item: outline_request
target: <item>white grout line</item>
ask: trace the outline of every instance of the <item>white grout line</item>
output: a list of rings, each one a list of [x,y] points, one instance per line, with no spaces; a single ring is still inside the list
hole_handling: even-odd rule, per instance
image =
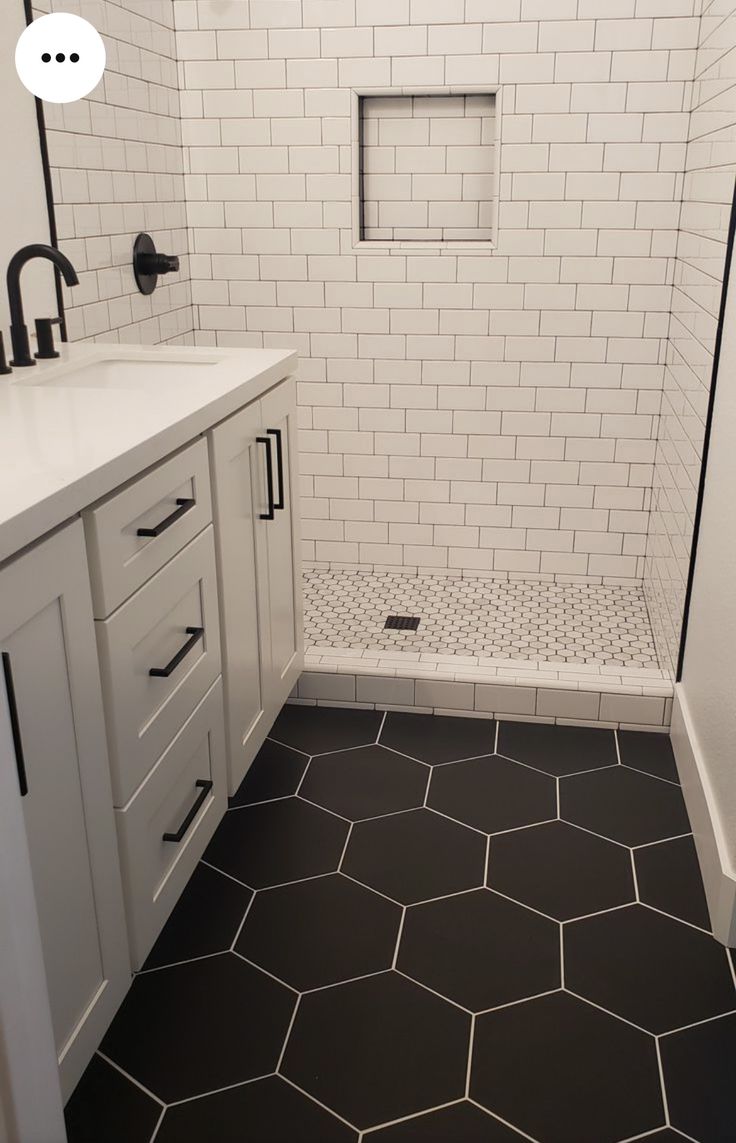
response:
[[[388,895],[374,886],[366,884],[357,878],[341,869],[339,872],[341,876],[359,885],[363,888],[368,889],[383,898],[400,907],[404,907],[404,903]]]
[[[635,899],[637,903],[641,903],[635,857],[635,853],[633,849],[630,849],[631,869]]]
[[[310,770],[313,756],[308,756],[308,760],[298,784],[293,796],[297,797],[300,796],[301,789],[303,785],[307,775]]]
[[[625,1017],[608,1009],[587,997],[577,993],[568,986],[566,986],[565,990],[567,994],[614,1018],[627,1025],[634,1028],[653,1039],[656,1039],[656,1034],[651,1032]]]
[[[236,932],[230,947],[230,951],[234,951],[236,945],[239,939],[247,918],[257,896],[257,892],[254,892],[246,908],[245,912]]]
[[[398,968],[392,970],[395,974],[416,985],[425,991],[469,1016],[473,1018],[474,1012],[449,996],[438,992],[420,980],[412,976],[407,972]]]
[[[514,1007],[560,993],[565,990],[558,987],[529,996],[507,1002],[475,1013],[476,1018]]]
[[[562,923],[559,924],[559,944],[560,966],[560,974],[561,988],[565,989],[565,961],[564,938],[564,927]]]
[[[385,723],[387,718],[388,712],[384,710],[377,736],[375,742],[377,744],[379,744],[381,735],[383,731]]]
[[[437,1106],[422,1110],[400,1118],[385,1122],[367,1129],[361,1134],[361,1139],[368,1138],[377,1132],[390,1127],[409,1122],[417,1121],[432,1114],[452,1107],[462,1103],[462,1098],[459,1098]]]
[[[641,769],[628,763],[621,763],[622,769],[629,770],[670,786],[676,789],[681,789],[681,785],[677,780],[668,779]]]
[[[299,1086],[297,1083],[288,1076],[280,1072],[278,1072],[279,1077],[290,1086],[305,1096],[313,1103],[320,1107],[332,1117],[340,1121],[357,1134],[359,1130],[355,1125],[346,1119],[336,1111],[319,1101],[315,1096]]]
[[[236,950],[232,950],[230,954],[240,959],[251,967],[269,977],[284,988],[298,996],[300,991],[261,965],[252,960]]]
[[[213,952],[196,956],[190,957],[160,965],[157,965],[148,969],[143,968],[134,972],[134,980],[145,975],[150,975],[168,969],[186,964],[199,962],[219,956],[226,955],[230,952],[230,947]]]
[[[391,967],[392,969],[396,969],[403,932],[407,909],[407,906],[402,906],[402,913],[397,931],[397,937]]]
[[[666,1087],[659,1040],[655,1038],[655,1046],[662,1101],[666,1124],[670,1126],[671,1122],[670,1117]]]
[[[200,864],[201,864],[225,877],[244,888],[249,889],[251,892],[255,892],[254,887],[247,884],[238,878],[214,865],[203,858],[200,858]]]
[[[612,838],[599,833],[577,822],[570,821],[562,816],[561,821],[595,837],[624,849],[630,850],[637,847],[631,846]]]
[[[452,822],[483,837],[489,836],[488,831],[478,828],[451,816],[451,815],[432,806],[428,805],[425,808],[427,812]]]
[[[323,985],[316,986],[312,988],[303,990],[300,994],[302,998],[335,988],[386,975],[392,971],[392,966],[386,966],[386,967],[352,977],[336,981]]]
[[[513,1124],[496,1113],[489,1112],[489,1110],[475,1099],[469,1097],[468,1102],[488,1114],[490,1118],[496,1120],[511,1130],[515,1132],[530,1143],[541,1143],[541,1141],[530,1135],[517,1125]]]
[[[484,869],[484,877],[483,881],[484,887],[489,887],[489,881],[490,859],[491,835],[488,835],[487,839]]]
[[[622,763],[620,745],[619,736],[619,732],[617,728],[613,732],[618,764],[621,765]]]
[[[467,1099],[470,1093],[470,1089],[472,1066],[474,1045],[474,1041],[476,1022],[476,1015],[472,1014],[468,1048],[468,1056],[466,1072],[465,1097]]]
[[[668,1030],[657,1034],[657,1039],[663,1039],[694,1028],[736,1015],[736,1007],[726,1012],[720,1013],[675,1029]]]
[[[352,820],[327,807],[308,798],[305,795],[301,794],[297,797],[300,801],[326,813],[347,824],[352,825]]]
[[[321,873],[293,879],[289,881],[255,887],[250,886],[215,866],[203,861],[204,864],[227,877],[242,886],[249,889],[253,892],[262,892],[267,890],[281,888],[299,883],[305,881],[312,881],[333,874],[335,870],[330,870]]]
[[[498,745],[500,730],[501,719],[496,719],[496,724],[494,740],[494,754],[498,754]]]
[[[280,1053],[274,1071],[278,1074],[282,1065],[288,1042],[290,1038],[291,1032],[295,1022],[297,1013],[301,1002],[302,996],[300,993],[297,997],[292,1013],[284,1038]]]
[[[229,814],[247,810],[257,806],[267,805],[285,801],[287,801],[295,795],[289,794],[271,798],[264,798],[257,802],[245,803],[241,805],[236,805],[228,806],[226,812]]]
[[[534,907],[516,899],[506,894],[491,886],[487,887],[487,891],[497,896],[502,898],[519,907],[535,914],[557,925],[562,924],[558,919]]]
[[[166,1107],[162,1107],[159,1117],[155,1125],[152,1135],[150,1136],[149,1143],[154,1143],[157,1137],[165,1116],[167,1108]]]
[[[589,919],[633,907],[637,902],[633,900],[598,910],[590,913],[563,919],[559,922],[564,926],[572,924]]]
[[[348,846],[352,833],[355,824],[351,822],[348,829],[336,871],[338,873],[342,873],[342,865],[345,858]]]
[[[629,847],[634,851],[649,848],[656,846],[665,844],[672,841],[679,840],[693,836],[691,830],[689,832],[657,840],[652,842],[644,843]]]
[[[641,908],[643,908],[672,920],[677,923],[684,925],[714,940],[712,931],[703,928],[681,917],[668,913],[645,901],[639,903]]]
[[[166,1102],[157,1096],[148,1088],[134,1077],[107,1055],[98,1048],[96,1054],[108,1064],[122,1075],[134,1085],[148,1096],[155,1102],[165,1109],[167,1106]]]
[[[211,1096],[216,1095],[243,1087],[246,1087],[263,1080],[273,1075],[271,1071],[264,1074],[218,1088],[192,1096],[186,1097],[180,1100],[174,1101],[167,1105],[167,1109],[191,1103]]]

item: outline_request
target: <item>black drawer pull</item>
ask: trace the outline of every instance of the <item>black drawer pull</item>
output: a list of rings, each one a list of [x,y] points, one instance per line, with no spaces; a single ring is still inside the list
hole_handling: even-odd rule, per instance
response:
[[[163,841],[178,843],[181,841],[197,815],[213,786],[213,781],[200,779],[195,782],[195,788],[199,788],[201,791],[185,818],[176,832],[165,832],[162,836]]]
[[[282,431],[279,429],[267,429],[267,433],[275,437],[277,448],[277,470],[279,485],[279,499],[274,505],[275,510],[283,510],[285,507],[284,484],[283,448],[282,439]]]
[[[167,530],[196,505],[196,499],[192,498],[177,498],[176,502],[178,506],[173,512],[157,525],[151,528],[144,527],[138,528],[137,533],[138,537],[158,537]]]
[[[186,627],[186,632],[190,637],[178,652],[174,656],[166,666],[162,668],[152,668],[148,671],[150,676],[160,678],[168,678],[179,665],[194,646],[204,635],[204,627]]]
[[[28,786],[26,769],[13,677],[11,661],[9,653],[2,651],[2,662],[14,748],[20,793],[21,797],[25,797],[28,793]]]
[[[263,520],[273,520],[275,516],[273,469],[271,449],[271,439],[268,437],[256,437],[257,443],[265,445],[266,451],[266,474],[267,480],[268,512],[260,514],[259,518]]]

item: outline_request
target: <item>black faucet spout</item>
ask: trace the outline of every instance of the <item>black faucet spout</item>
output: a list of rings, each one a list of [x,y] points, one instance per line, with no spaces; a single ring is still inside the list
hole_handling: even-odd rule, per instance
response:
[[[78,284],[78,276],[70,260],[53,246],[42,244],[32,244],[21,248],[12,258],[7,269],[7,286],[11,323],[11,336],[13,355],[11,363],[14,367],[25,367],[35,365],[35,361],[31,354],[27,328],[25,324],[22,297],[20,286],[20,275],[23,268],[29,261],[39,258],[49,261],[59,269],[67,285],[71,287]]]

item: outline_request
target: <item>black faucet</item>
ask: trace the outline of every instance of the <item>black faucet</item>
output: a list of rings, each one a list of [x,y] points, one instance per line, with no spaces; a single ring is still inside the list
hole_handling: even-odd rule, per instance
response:
[[[20,274],[26,263],[36,258],[43,258],[53,263],[61,272],[67,285],[71,287],[78,284],[78,276],[70,261],[59,251],[50,245],[40,244],[32,244],[21,248],[12,258],[7,269],[7,285],[11,322],[11,334],[13,357],[11,364],[15,367],[25,367],[35,365],[35,361],[31,354],[27,328],[24,322],[23,304],[20,288]]]

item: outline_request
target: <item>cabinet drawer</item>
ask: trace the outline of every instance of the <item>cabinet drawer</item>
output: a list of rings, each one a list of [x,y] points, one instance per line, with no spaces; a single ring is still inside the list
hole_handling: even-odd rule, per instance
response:
[[[185,886],[226,809],[226,774],[221,680],[218,679],[184,725],[129,804],[116,813],[133,967],[139,969]]]
[[[95,622],[103,684],[114,801],[117,807],[125,804],[221,671],[220,641],[213,530],[210,525],[108,619]]]
[[[105,618],[164,565],[212,520],[212,510],[206,440],[201,439],[145,474],[102,503],[84,513],[84,518],[95,618]],[[140,530],[151,534],[139,535]]]

